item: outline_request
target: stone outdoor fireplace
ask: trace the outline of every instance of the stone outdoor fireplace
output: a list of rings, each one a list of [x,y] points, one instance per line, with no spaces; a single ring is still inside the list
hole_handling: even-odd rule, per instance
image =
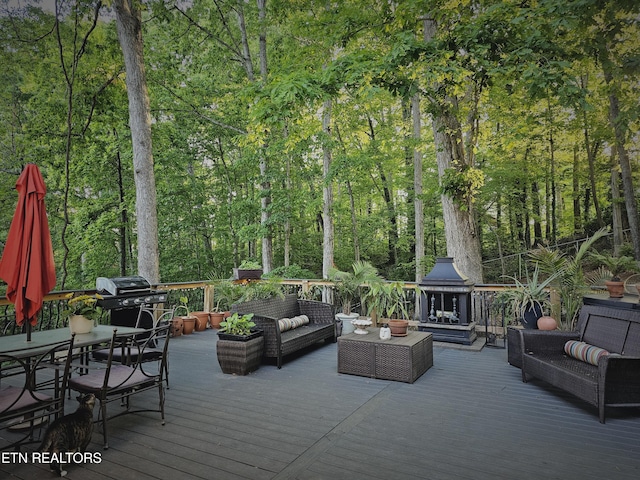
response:
[[[421,290],[421,309],[418,330],[432,333],[434,341],[439,341],[471,345],[476,339],[475,323],[472,319],[471,308],[474,285],[465,275],[458,270],[452,257],[437,258],[434,268],[419,283]]]

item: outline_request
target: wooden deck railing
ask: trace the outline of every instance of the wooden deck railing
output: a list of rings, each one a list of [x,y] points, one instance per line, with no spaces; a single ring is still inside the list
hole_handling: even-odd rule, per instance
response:
[[[472,319],[481,330],[486,325],[498,331],[500,326],[508,324],[515,319],[504,318],[504,310],[495,305],[496,296],[499,291],[514,287],[506,285],[485,284],[487,285],[475,285],[472,294]],[[164,283],[152,286],[154,289],[169,291],[167,304],[174,305],[179,303],[180,297],[186,296],[191,310],[213,311],[215,291],[215,286],[205,280],[179,283]],[[70,290],[66,291],[53,292],[45,296],[44,303],[35,330],[45,330],[64,326],[66,321],[61,314],[65,306],[65,300],[70,293],[95,293],[95,290]],[[333,283],[325,280],[293,279],[280,280],[288,292],[312,299],[332,302]],[[9,335],[22,332],[22,327],[16,326],[14,306],[4,297],[0,297],[0,335]],[[416,312],[416,282],[407,282],[403,284],[407,292],[407,311]],[[552,303],[559,304],[558,298],[552,293]],[[416,326],[418,317],[414,314],[412,324]],[[359,306],[355,305],[354,311],[358,311]]]

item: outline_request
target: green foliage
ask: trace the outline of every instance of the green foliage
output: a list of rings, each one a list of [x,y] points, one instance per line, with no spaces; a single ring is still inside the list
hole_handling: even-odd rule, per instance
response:
[[[473,203],[482,186],[484,185],[484,173],[480,170],[466,165],[459,168],[450,168],[446,169],[441,179],[441,192],[450,197],[463,209],[467,209],[469,204]]]
[[[620,281],[620,275],[624,273],[638,272],[638,262],[633,257],[624,255],[620,256],[591,252],[590,257],[592,258],[603,266],[607,268],[610,273],[611,279],[613,281]]]
[[[363,306],[365,296],[365,292],[375,284],[383,280],[379,276],[376,268],[368,262],[358,261],[353,263],[351,272],[345,272],[334,268],[330,270],[329,279],[334,282],[335,291],[342,306],[342,312],[350,315],[352,302],[358,296]]]
[[[180,311],[183,310],[185,311],[185,316],[189,317],[191,315],[189,307],[189,300],[187,296],[180,296],[179,299],[179,305],[177,305],[174,311],[175,314]]]
[[[530,256],[542,273],[549,275],[552,280],[551,285],[558,290],[561,299],[564,318],[560,323],[564,330],[573,330],[577,319],[583,296],[587,291],[588,287],[584,271],[584,263],[590,250],[598,240],[607,235],[607,230],[603,228],[594,233],[589,239],[582,243],[573,256],[556,249],[541,247],[532,252]]]
[[[235,313],[220,323],[220,331],[226,333],[234,335],[246,336],[251,333],[251,328],[255,327],[256,324],[251,320],[255,314],[252,313],[239,316],[238,313]]]
[[[229,280],[214,280],[212,283],[214,287],[214,295],[215,311],[219,312],[224,311],[229,311],[232,305],[238,301],[239,301],[243,294],[244,287]]]
[[[477,209],[484,257],[495,258],[589,232],[597,223],[594,201],[598,199],[605,223],[611,223],[610,158],[601,146],[614,144],[608,119],[609,92],[618,94],[628,145],[637,151],[637,64],[638,2],[540,2],[524,5],[514,2],[431,4],[428,13],[440,26],[432,41],[424,41],[421,18],[425,13],[422,2],[373,2],[366,8],[357,0],[346,0],[326,8],[306,3],[270,2],[267,18],[261,24],[255,2],[219,1],[213,10],[208,2],[196,0],[183,7],[191,20],[174,8],[154,3],[144,14],[145,56],[151,102],[161,276],[164,282],[204,279],[211,272],[226,278],[242,258],[256,257],[265,232],[273,234],[275,276],[299,277],[322,271],[322,188],[329,180],[334,193],[335,264],[350,265],[356,257],[366,259],[387,278],[414,279],[413,148],[422,153],[427,257],[434,258],[446,254],[440,194],[450,196],[460,207]],[[0,179],[0,239],[5,238],[15,206],[15,181],[25,161],[36,161],[42,169],[48,189],[46,197],[60,288],[92,287],[96,277],[136,274],[136,195],[122,60],[114,22],[101,20],[91,34],[77,67],[72,99],[69,176],[65,162],[68,90],[60,59],[70,66],[79,46],[77,39],[91,27],[88,5],[80,1],[77,17],[60,15],[61,53],[55,35],[48,35],[54,16],[34,7],[23,15],[0,17],[0,81],[0,164],[5,175]],[[467,166],[454,165],[439,177],[429,115],[446,109],[462,125],[462,145],[457,145]],[[253,68],[258,65],[258,35],[262,24],[267,28],[268,75],[250,74],[235,44],[240,37],[237,8],[243,7]],[[412,138],[410,96],[420,94],[422,118],[421,139]],[[605,82],[597,54],[604,44],[610,54],[612,83]],[[320,114],[324,100],[331,99],[331,137],[322,133]],[[268,225],[261,225],[261,183],[269,181]],[[322,177],[322,147],[330,147],[333,161],[328,180]],[[594,157],[592,189],[584,135],[589,134]],[[285,255],[302,270],[280,270]],[[260,159],[266,159],[266,175],[260,175]],[[564,199],[554,211],[552,199]]]
[[[243,260],[239,266],[240,269],[251,270],[257,270],[262,269],[262,265],[259,263],[253,260]]]
[[[239,302],[246,302],[252,300],[274,298],[284,298],[284,293],[283,286],[280,282],[280,279],[274,277],[267,280],[251,281],[242,287],[243,289],[242,294],[238,301]]]
[[[372,284],[366,293],[366,299],[368,310],[368,314],[376,313],[379,317],[408,319],[409,314],[406,305],[406,292],[401,282],[387,282],[383,281]]]
[[[498,303],[506,303],[509,310],[519,318],[523,317],[526,311],[532,311],[537,307],[543,312],[547,311],[550,306],[549,294],[548,290],[551,285],[560,272],[553,274],[542,280],[540,277],[540,266],[536,264],[530,277],[527,271],[526,282],[521,282],[518,278],[510,276],[505,276],[515,282],[515,288],[506,290],[500,292],[497,298]]]

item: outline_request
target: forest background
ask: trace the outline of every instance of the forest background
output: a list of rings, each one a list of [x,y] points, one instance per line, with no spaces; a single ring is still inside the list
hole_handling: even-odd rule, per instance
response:
[[[131,5],[140,11],[152,129],[160,277],[164,283],[226,277],[245,259],[253,259],[285,277],[321,277],[331,265],[348,271],[355,260],[369,260],[388,279],[413,281],[429,270],[435,259],[477,249],[482,262],[473,273],[474,279],[502,283],[504,274],[519,275],[518,264],[504,261],[539,245],[569,245],[607,225],[613,232],[608,247],[640,258],[637,205],[640,48],[638,26],[640,3],[626,0],[429,1],[196,0],[181,2],[151,0]],[[15,182],[26,162],[39,165],[48,188],[46,200],[58,272],[57,289],[91,287],[97,278],[137,274],[136,198],[146,194],[136,191],[124,61],[110,4],[86,0],[0,1],[0,170],[0,239],[6,238],[17,199]],[[470,244],[451,245],[461,215],[470,226]],[[438,156],[451,149],[447,164]]]

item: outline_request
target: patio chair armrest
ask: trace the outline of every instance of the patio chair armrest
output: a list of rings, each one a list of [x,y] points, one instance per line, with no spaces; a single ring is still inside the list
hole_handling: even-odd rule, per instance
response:
[[[580,335],[576,332],[553,331],[527,330],[523,329],[519,331],[521,338],[522,353],[534,352],[537,353],[562,351],[566,342],[570,340],[578,340]]]

